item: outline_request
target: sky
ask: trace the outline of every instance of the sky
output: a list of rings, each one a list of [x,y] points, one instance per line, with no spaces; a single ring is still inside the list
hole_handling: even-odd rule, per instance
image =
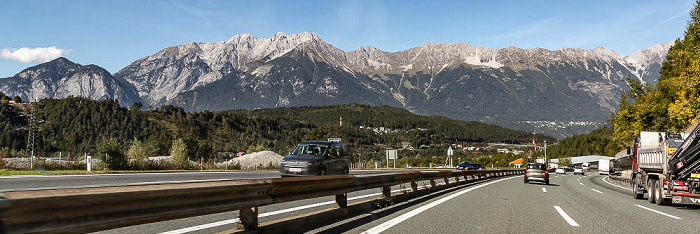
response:
[[[530,0],[512,1],[490,0],[421,1],[405,0],[388,1],[376,0],[243,0],[209,1],[188,0],[148,1],[70,0],[66,1],[32,0],[20,1],[0,0],[0,73],[0,77],[10,77],[24,69],[61,56],[80,64],[95,64],[115,73],[137,59],[150,55],[164,48],[191,42],[212,42],[223,41],[238,34],[247,33],[259,38],[268,38],[279,31],[289,34],[311,31],[328,43],[348,52],[363,46],[372,46],[384,51],[396,52],[429,43],[468,43],[473,45],[497,48],[508,47],[558,49],[563,47],[592,49],[599,46],[614,50],[623,56],[654,45],[682,37],[694,4],[693,0],[576,0]]]

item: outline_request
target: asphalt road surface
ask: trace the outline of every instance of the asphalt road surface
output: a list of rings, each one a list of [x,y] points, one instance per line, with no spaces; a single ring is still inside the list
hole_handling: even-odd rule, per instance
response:
[[[600,176],[595,173],[590,173],[584,176],[570,174],[564,175],[553,175],[549,185],[533,182],[525,184],[522,176],[494,180],[476,185],[468,186],[443,195],[350,229],[338,228],[332,225],[314,230],[314,232],[329,231],[341,231],[351,233],[533,233],[695,233],[700,229],[700,225],[697,221],[700,216],[700,207],[666,206],[658,206],[647,201],[633,199],[629,189],[608,183],[606,176]]]
[[[234,172],[194,172],[172,173],[141,173],[107,174],[75,175],[51,176],[0,176],[0,192],[7,191],[28,190],[58,188],[99,187],[109,186],[132,185],[157,184],[168,183],[198,182],[211,181],[252,179],[273,178],[279,178],[280,174],[275,171],[238,171]],[[352,170],[350,174],[367,174],[388,172],[403,171],[401,170]]]
[[[696,221],[700,216],[700,207],[658,206],[643,200],[634,200],[629,189],[608,183],[606,178],[590,172],[584,176],[569,174],[552,176],[549,186],[535,182],[524,184],[522,176],[492,179],[456,187],[345,220],[314,229],[307,232],[348,233],[532,233],[538,232],[555,233],[695,233],[700,227]],[[223,173],[190,173],[115,175],[61,177],[56,179],[40,177],[30,178],[0,178],[0,185],[4,186],[9,181],[16,180],[44,188],[55,183],[56,187],[85,185],[85,180],[111,185],[116,185],[170,181],[175,182],[207,180],[262,178],[277,177],[276,172],[227,172]],[[235,229],[237,222],[238,212],[222,213],[107,230],[99,233],[212,233]],[[334,197],[318,198],[260,207],[260,223],[335,207]],[[351,203],[372,198],[381,197],[379,189],[369,189],[348,194]],[[353,171],[352,174],[376,173],[376,171]],[[398,191],[407,187],[397,186],[393,190]]]

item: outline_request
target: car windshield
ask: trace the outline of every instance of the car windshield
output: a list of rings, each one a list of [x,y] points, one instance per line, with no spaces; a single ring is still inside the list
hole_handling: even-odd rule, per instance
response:
[[[294,155],[301,155],[316,156],[320,156],[324,155],[328,147],[327,145],[313,144],[299,144],[291,154]]]

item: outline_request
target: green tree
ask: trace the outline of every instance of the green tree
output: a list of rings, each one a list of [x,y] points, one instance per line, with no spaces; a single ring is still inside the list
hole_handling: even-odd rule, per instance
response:
[[[126,155],[129,161],[131,168],[136,169],[146,169],[148,161],[147,158],[147,149],[141,141],[134,139],[131,144],[128,150]]]
[[[127,168],[128,164],[126,158],[121,150],[117,138],[106,138],[99,142],[97,148],[98,153],[100,156],[104,156],[105,164],[106,162],[108,168],[112,170],[122,170]]]
[[[181,169],[190,169],[191,167],[190,163],[188,159],[188,152],[187,147],[184,141],[180,138],[179,138],[174,141],[173,142],[171,149],[171,156],[174,163],[177,166]]]
[[[21,97],[19,96],[15,96],[15,98],[13,100],[17,103],[21,103],[22,101]]]
[[[614,128],[614,141],[619,146],[625,146],[630,144],[642,130],[655,131],[681,130],[694,123],[698,123],[700,110],[700,2],[696,2],[694,8],[691,12],[684,38],[676,40],[674,45],[669,49],[666,60],[662,66],[659,79],[655,87],[641,87],[636,83],[630,83],[631,90],[623,94],[620,105],[612,120]]]

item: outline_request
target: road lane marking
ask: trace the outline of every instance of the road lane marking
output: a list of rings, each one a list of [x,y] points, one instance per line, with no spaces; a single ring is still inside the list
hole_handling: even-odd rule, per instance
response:
[[[604,192],[594,189],[590,189],[598,193],[602,193],[601,194]]]
[[[554,206],[555,210],[557,210],[558,213],[572,226],[579,227],[580,225],[576,222],[558,206]]]
[[[233,219],[227,220],[195,226],[164,232],[159,234],[179,234],[202,230],[225,225],[232,224],[239,222],[239,218],[235,218]],[[324,202],[313,204],[296,207],[275,211],[264,213],[259,215],[259,218],[291,212],[306,209],[320,206],[329,205],[335,204],[335,201],[327,201],[329,202]],[[349,198],[348,197],[348,201],[353,200],[382,195],[382,193],[375,193],[371,194],[363,195],[355,197]],[[400,189],[391,191],[392,193],[405,191],[411,189]]]
[[[546,193],[547,192],[546,188],[542,187],[543,192]]]
[[[580,182],[578,183],[583,186],[584,184]]]
[[[380,233],[400,223],[429,209],[447,201],[471,191],[475,190],[479,188],[493,184],[499,182],[510,179],[516,178],[518,177],[511,177],[509,178],[505,178],[481,184],[461,191],[440,199],[432,202],[426,205],[422,206],[404,214],[392,219],[366,231],[362,232],[364,234],[373,234]]]
[[[664,213],[660,211],[655,210],[644,206],[638,205],[634,205],[640,208],[642,208],[659,214],[672,218],[679,220],[683,219],[682,218],[668,214]]]
[[[613,184],[607,181],[606,180],[607,177],[605,177],[601,180],[604,182],[615,187],[621,188],[627,190],[632,191],[632,189],[628,188]]]

